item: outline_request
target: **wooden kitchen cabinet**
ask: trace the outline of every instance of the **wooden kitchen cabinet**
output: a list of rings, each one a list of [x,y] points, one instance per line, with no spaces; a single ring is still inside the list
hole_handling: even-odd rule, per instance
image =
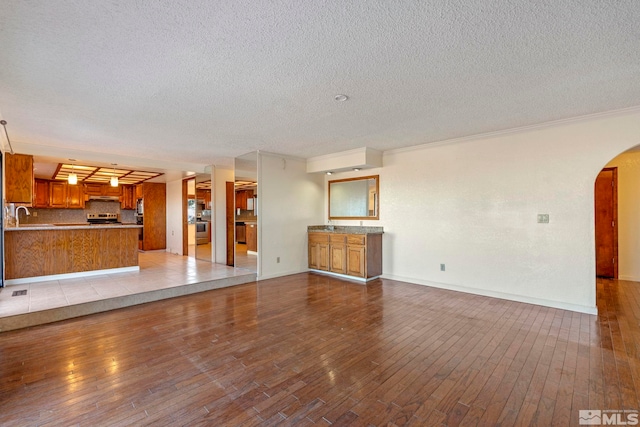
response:
[[[143,184],[137,184],[139,185],[135,185],[135,199],[142,199],[143,197]]]
[[[16,203],[23,204],[28,206],[32,206],[34,180],[33,165],[33,155],[15,154],[5,153],[5,198],[8,203]]]
[[[122,185],[121,205],[121,209],[127,209],[131,210],[136,208],[135,189],[133,185]]]
[[[236,242],[241,243],[246,243],[246,225],[244,224],[236,224],[235,229],[236,238]]]
[[[82,186],[78,185],[73,185],[67,184],[67,208],[71,208],[82,209],[85,207],[85,199],[83,190]]]
[[[363,279],[370,279],[382,275],[382,234],[378,233],[360,234],[348,234],[325,232],[309,232],[308,237],[308,248],[309,268],[322,271],[351,276]]]
[[[83,188],[81,185],[70,185],[65,181],[49,181],[49,208],[56,208],[83,209],[85,206],[85,200]]]
[[[89,196],[111,196],[120,197],[122,194],[122,190],[123,184],[113,188],[110,184],[96,183],[84,183],[82,186],[84,190],[84,195],[88,197]]]
[[[249,251],[258,252],[257,243],[257,224],[246,224],[246,238],[247,250]]]
[[[249,206],[249,199],[252,199],[254,195],[254,190],[237,190],[236,193],[236,209],[248,210]]]
[[[49,181],[44,179],[35,179],[34,183],[34,187],[33,208],[50,208],[49,199],[50,196],[49,191]]]
[[[240,191],[236,191],[236,198],[235,205],[236,209],[246,210],[247,208],[247,195],[246,191],[242,190],[238,190]]]

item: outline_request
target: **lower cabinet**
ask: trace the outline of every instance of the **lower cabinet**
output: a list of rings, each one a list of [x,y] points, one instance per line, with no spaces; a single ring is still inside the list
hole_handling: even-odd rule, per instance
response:
[[[257,224],[246,224],[246,238],[247,250],[250,251],[257,252],[258,248],[257,247]]]
[[[308,234],[308,265],[310,269],[326,271],[367,279],[382,275],[382,234],[377,233],[367,234],[343,234],[327,232],[314,232]]]

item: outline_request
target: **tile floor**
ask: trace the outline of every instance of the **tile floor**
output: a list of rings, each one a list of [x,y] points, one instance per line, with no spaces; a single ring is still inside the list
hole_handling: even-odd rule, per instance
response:
[[[141,252],[139,257],[140,271],[92,276],[16,285],[9,285],[0,289],[0,317],[12,316],[100,300],[152,291],[219,279],[241,276],[255,273],[242,268],[235,268],[163,252]],[[27,295],[12,296],[13,291],[27,290]]]

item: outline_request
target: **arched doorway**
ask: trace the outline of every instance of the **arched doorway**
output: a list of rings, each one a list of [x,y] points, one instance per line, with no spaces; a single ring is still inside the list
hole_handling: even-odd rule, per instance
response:
[[[640,282],[640,228],[640,145],[620,154],[607,163],[599,174],[594,186],[596,265],[596,275],[600,277]]]

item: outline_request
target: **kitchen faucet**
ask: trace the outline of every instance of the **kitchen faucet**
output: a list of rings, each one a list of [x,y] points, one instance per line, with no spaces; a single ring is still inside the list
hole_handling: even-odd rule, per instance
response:
[[[19,212],[20,208],[23,208],[25,211],[26,216],[29,216],[30,214],[30,213],[26,206],[18,206],[15,210],[16,227],[20,226],[19,225]]]

